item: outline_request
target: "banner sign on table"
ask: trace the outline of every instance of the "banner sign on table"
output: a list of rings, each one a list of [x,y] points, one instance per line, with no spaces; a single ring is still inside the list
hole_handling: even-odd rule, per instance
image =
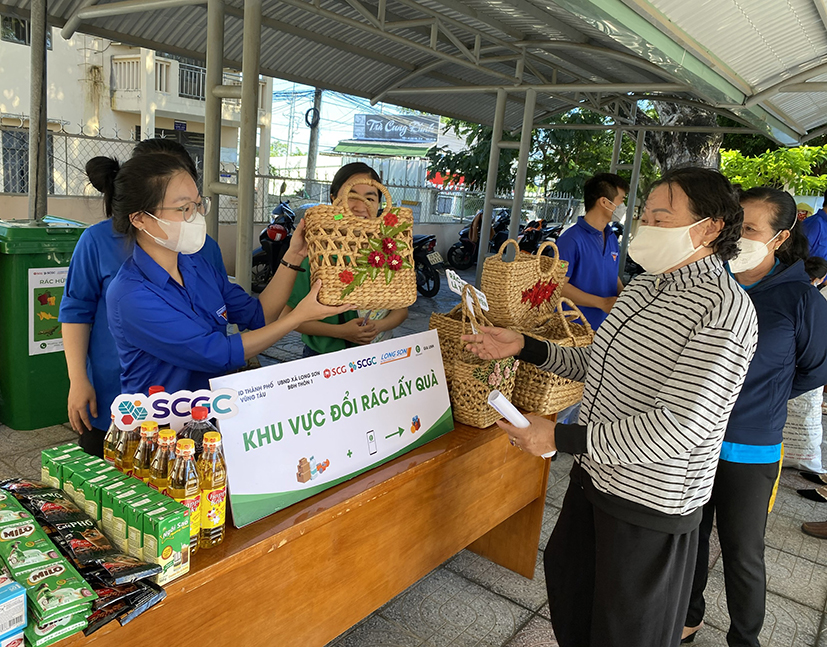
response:
[[[52,268],[29,268],[28,273],[28,290],[29,356],[63,351],[62,331],[58,318],[60,304],[64,291],[68,267],[56,267]]]
[[[439,123],[439,117],[434,117],[395,115],[354,114],[353,139],[418,143],[435,143],[438,137]]]
[[[235,526],[244,526],[380,465],[453,429],[453,421],[436,330],[212,379],[212,391],[236,390],[238,414],[219,420],[227,463],[230,501]]]

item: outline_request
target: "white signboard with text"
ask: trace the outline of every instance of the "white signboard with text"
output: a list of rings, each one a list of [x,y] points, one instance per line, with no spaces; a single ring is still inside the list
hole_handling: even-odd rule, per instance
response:
[[[219,425],[223,437],[234,525],[244,526],[388,461],[453,429],[453,421],[436,330],[212,379],[212,391],[237,391],[236,414],[220,420]]]

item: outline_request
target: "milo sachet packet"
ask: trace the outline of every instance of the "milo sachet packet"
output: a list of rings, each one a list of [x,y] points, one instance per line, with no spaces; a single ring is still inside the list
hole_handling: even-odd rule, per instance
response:
[[[15,579],[26,588],[30,609],[40,623],[70,614],[82,608],[88,609],[97,596],[84,579],[63,559],[22,571]]]
[[[49,621],[39,622],[30,621],[24,632],[26,640],[26,644],[30,647],[44,647],[73,634],[85,628],[87,622],[85,612],[81,611],[74,614],[63,616]]]
[[[61,558],[56,548],[34,520],[29,520],[0,527],[0,559],[6,563],[13,574],[34,566]]]

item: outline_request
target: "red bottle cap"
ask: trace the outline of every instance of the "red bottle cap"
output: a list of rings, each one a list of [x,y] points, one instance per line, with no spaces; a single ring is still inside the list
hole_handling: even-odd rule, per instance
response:
[[[206,420],[208,416],[209,411],[208,407],[198,406],[192,408],[191,413],[193,420]]]
[[[165,391],[164,387],[159,385],[149,386],[148,395],[151,395],[150,396],[156,393],[163,392]]]

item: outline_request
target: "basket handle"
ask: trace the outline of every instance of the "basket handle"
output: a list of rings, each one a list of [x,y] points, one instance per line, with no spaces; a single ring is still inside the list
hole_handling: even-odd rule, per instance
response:
[[[479,320],[476,313],[479,312],[480,316],[484,323],[482,325],[489,325],[482,314],[482,308],[478,299],[476,292],[469,283],[463,287],[461,304],[462,310],[462,335],[468,334],[467,327],[469,324],[472,330],[479,330],[481,325]],[[470,293],[474,304],[473,308],[469,307],[467,297]]]
[[[501,245],[497,253],[498,258],[501,260],[506,250],[509,245],[514,245],[515,249],[515,256],[514,261],[518,258],[520,251],[518,243],[515,239],[508,239]]]
[[[351,189],[358,184],[360,185],[364,184],[376,187],[382,193],[386,200],[386,205],[384,211],[378,216],[383,217],[391,212],[393,200],[388,190],[382,183],[372,179],[354,179],[351,177],[339,190],[332,204],[341,208],[344,213],[349,216],[354,216],[348,205]],[[365,200],[360,195],[359,199]]]
[[[560,301],[557,307],[557,312],[562,315],[563,323],[571,337],[573,338],[568,322],[580,319],[589,334],[593,334],[592,328],[580,309],[570,300],[564,297]],[[570,309],[568,310],[563,310],[560,306],[564,304]]]
[[[554,253],[553,261],[548,270],[544,272],[545,271],[540,270],[541,275],[545,276],[549,276],[557,269],[560,264],[560,260],[559,249],[553,241],[547,240],[542,243],[538,248],[535,255],[539,258],[543,253],[546,247],[551,247]]]

